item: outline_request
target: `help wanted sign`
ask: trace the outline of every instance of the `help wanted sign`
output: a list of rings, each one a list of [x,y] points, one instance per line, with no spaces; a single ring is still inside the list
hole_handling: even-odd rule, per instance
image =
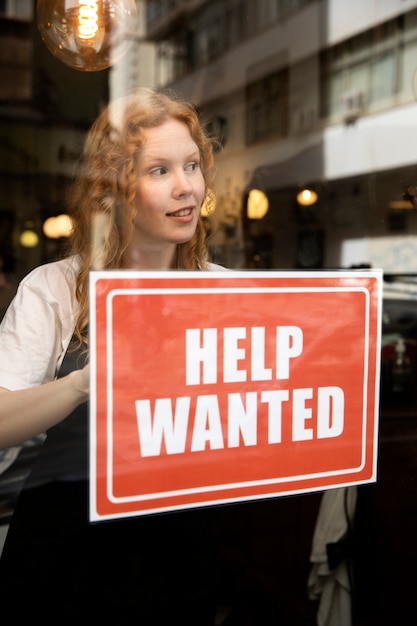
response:
[[[293,272],[223,271],[209,272],[140,272],[122,271],[90,272],[90,352],[91,368],[90,434],[90,521],[94,521],[231,502],[266,498],[376,481],[376,473],[382,293],[382,272],[376,271]]]

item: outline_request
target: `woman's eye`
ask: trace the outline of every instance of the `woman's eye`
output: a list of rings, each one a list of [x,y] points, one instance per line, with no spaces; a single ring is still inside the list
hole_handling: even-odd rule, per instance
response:
[[[188,165],[186,169],[190,171],[194,171],[198,169],[200,164],[197,162],[193,162],[189,164]]]
[[[165,168],[161,167],[157,167],[159,168],[154,168],[151,172],[151,173],[159,176],[159,175],[163,175],[166,171]]]

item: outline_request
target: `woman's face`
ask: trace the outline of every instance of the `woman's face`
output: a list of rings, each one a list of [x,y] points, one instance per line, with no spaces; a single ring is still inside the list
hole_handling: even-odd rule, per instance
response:
[[[135,242],[140,248],[152,248],[166,244],[176,244],[183,243],[191,239],[195,231],[205,193],[205,182],[200,167],[200,156],[198,148],[185,124],[174,119],[169,119],[161,125],[144,131],[144,143],[139,155],[136,195]]]

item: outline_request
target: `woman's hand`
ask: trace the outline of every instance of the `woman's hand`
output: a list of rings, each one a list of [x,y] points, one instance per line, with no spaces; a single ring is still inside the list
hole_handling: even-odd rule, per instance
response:
[[[20,444],[35,436],[40,434],[64,419],[78,406],[88,400],[89,394],[90,368],[88,364],[83,368],[74,371],[63,377],[36,387],[13,391],[0,388],[1,399],[0,404],[0,449],[6,448]]]
[[[89,395],[90,387],[90,366],[88,362],[82,369],[76,370],[70,373],[69,376],[71,377],[75,392],[81,396],[80,399],[87,399]]]

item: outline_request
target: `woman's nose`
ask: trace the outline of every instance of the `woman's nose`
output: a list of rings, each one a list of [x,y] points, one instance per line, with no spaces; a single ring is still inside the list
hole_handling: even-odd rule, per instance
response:
[[[175,176],[174,189],[174,195],[177,197],[188,195],[192,192],[192,186],[186,172],[182,171],[178,171]]]

